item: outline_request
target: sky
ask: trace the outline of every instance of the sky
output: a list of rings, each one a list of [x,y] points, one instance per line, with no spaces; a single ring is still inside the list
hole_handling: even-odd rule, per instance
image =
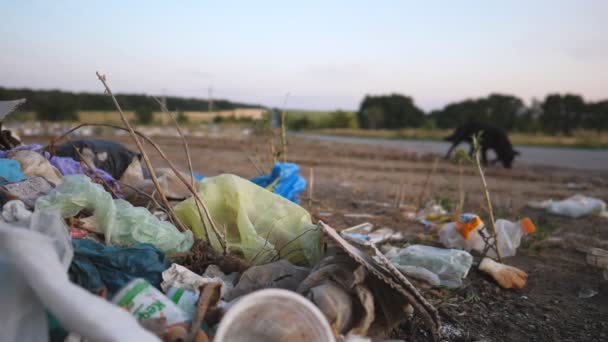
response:
[[[401,93],[413,97],[417,105],[426,110],[438,109],[450,102],[485,96],[492,92],[516,95],[528,102],[533,98],[543,99],[548,93],[574,92],[592,101],[608,97],[608,1],[601,0],[417,1],[263,1],[154,1],[69,1],[0,0],[0,86],[102,92],[102,87],[94,73],[99,71],[105,74],[114,92],[138,93],[206,98],[211,86],[214,97],[269,106],[282,106],[288,92],[287,107],[312,110],[357,109],[365,94]]]

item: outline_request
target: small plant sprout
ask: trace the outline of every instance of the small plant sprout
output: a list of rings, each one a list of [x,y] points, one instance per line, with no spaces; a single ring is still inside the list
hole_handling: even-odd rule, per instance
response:
[[[498,247],[498,237],[492,205],[487,184],[480,160],[480,150],[483,131],[481,131],[472,136],[474,153],[474,163],[481,179],[487,204],[487,208],[490,219],[490,225],[493,231],[488,232],[486,227],[480,230],[480,234],[485,243],[485,246],[483,255],[486,256],[490,248],[494,249],[499,263],[501,260],[501,256]]]

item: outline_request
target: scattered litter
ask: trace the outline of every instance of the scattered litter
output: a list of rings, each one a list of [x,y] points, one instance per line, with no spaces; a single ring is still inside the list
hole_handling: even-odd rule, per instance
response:
[[[389,259],[398,269],[406,274],[416,278],[424,280],[435,286],[444,286],[450,288],[460,287],[464,278],[466,277],[473,261],[473,257],[468,252],[454,249],[445,249],[422,245],[412,245],[399,251],[397,255],[390,258]]]
[[[585,299],[591,298],[597,295],[598,293],[599,292],[589,287],[583,287],[579,290],[578,294],[578,298]]]
[[[10,159],[0,159],[0,184],[11,183],[21,181],[26,178],[21,169],[21,165],[18,161]]]
[[[281,341],[304,342],[312,341],[327,342],[334,342],[335,338],[326,319],[319,309],[306,299],[298,294],[293,292],[279,289],[265,289],[250,294],[242,298],[226,313],[221,322],[214,338],[215,342],[247,341],[254,342],[277,342]]]
[[[29,150],[20,150],[9,154],[10,158],[19,162],[24,174],[29,178],[39,176],[44,178],[52,184],[57,185],[61,183],[62,174],[42,155],[40,153]]]
[[[169,222],[159,220],[146,209],[139,207],[133,207],[129,202],[119,199],[113,200],[110,194],[104,190],[101,185],[92,183],[90,179],[82,175],[73,175],[63,177],[63,183],[48,194],[38,199],[36,203],[36,209],[53,208],[59,210],[65,218],[74,216],[84,209],[94,209],[93,215],[96,228],[105,235],[106,243],[121,246],[127,246],[139,243],[150,243],[165,253],[189,251],[193,243],[192,232],[188,231],[181,233]]]
[[[92,341],[158,341],[157,337],[143,329],[130,314],[69,281],[66,271],[71,260],[73,251],[67,233],[67,228],[58,213],[35,211],[28,226],[0,223],[0,250],[3,258],[0,264],[3,282],[0,292],[2,307],[0,311],[0,341],[48,341],[48,330],[45,310],[49,311],[60,323],[64,328]]]
[[[32,213],[30,210],[28,210],[23,202],[19,200],[11,200],[4,204],[2,208],[2,218],[7,222],[25,221],[31,217]]]
[[[576,218],[589,215],[600,215],[606,211],[606,203],[600,199],[578,194],[560,201],[549,200],[538,202],[533,202],[527,203],[530,207],[547,210],[549,213]]]
[[[428,229],[439,227],[444,223],[449,222],[452,218],[444,208],[440,204],[436,204],[433,200],[426,203],[425,207],[417,212],[411,210],[411,208],[404,213],[404,218],[421,223]]]
[[[508,289],[512,288],[521,289],[526,285],[528,274],[518,268],[500,263],[499,263],[487,257],[482,260],[478,269],[492,276],[501,287]]]
[[[139,278],[131,281],[113,297],[112,302],[125,309],[140,321],[156,318],[166,318],[167,329],[174,325],[182,325],[191,320],[186,313],[161,292],[150,284],[144,279]]]
[[[67,141],[56,147],[55,154],[61,157],[68,157],[79,162],[82,156],[89,164],[107,172],[115,179],[120,179],[131,163],[141,158],[140,154],[132,151],[121,144],[110,140],[96,139],[77,140]]]
[[[377,230],[373,230],[373,225],[370,223],[363,223],[341,231],[340,234],[346,239],[352,242],[362,245],[369,245],[370,243],[379,244],[389,241],[399,241],[403,239],[403,234],[399,232],[395,232],[391,229],[386,227]]]
[[[308,268],[296,266],[285,260],[275,262],[264,265],[251,267],[242,274],[235,287],[224,295],[225,301],[231,301],[239,297],[264,288],[277,288],[295,291],[303,280],[307,277],[310,271]]]
[[[0,194],[3,202],[13,199],[18,199],[24,202],[29,207],[34,207],[35,202],[38,198],[47,194],[53,189],[53,186],[45,179],[41,177],[32,177],[23,181],[1,185],[0,186]]]
[[[588,248],[587,253],[586,260],[588,264],[596,267],[603,268],[608,268],[608,250],[597,248],[590,247],[592,248]]]
[[[335,334],[366,336],[371,325],[375,319],[374,306],[374,299],[372,293],[364,283],[367,275],[365,268],[354,261],[344,254],[326,257],[312,270],[310,274],[298,287],[297,292],[305,296],[318,307],[328,320]]]
[[[312,265],[321,258],[320,232],[317,226],[311,223],[310,215],[306,210],[290,201],[235,175],[225,174],[206,178],[198,184],[200,196],[204,198],[217,227],[226,237],[230,252],[244,256],[245,260],[261,264],[282,257],[296,264]],[[197,238],[205,238],[203,224],[199,216],[194,199],[191,198],[178,204],[174,209],[182,222],[191,228]],[[221,251],[221,246],[216,236],[210,230],[211,244],[217,251]],[[211,227],[206,217],[202,219],[207,227]]]
[[[473,214],[461,214],[458,221],[446,224],[439,232],[439,240],[445,247],[463,249],[469,251],[474,250],[481,253],[484,251],[486,245],[479,231],[485,226],[478,216]],[[501,257],[509,257],[515,255],[518,247],[520,246],[522,237],[535,232],[535,227],[532,221],[526,217],[515,223],[502,219],[496,220],[496,228],[498,236],[498,247]],[[496,257],[496,252],[491,248],[486,254],[491,257]],[[490,238],[490,244],[494,238]]]
[[[138,278],[144,278],[155,287],[159,287],[162,279],[161,272],[168,268],[170,263],[165,258],[164,254],[151,245],[145,244],[140,244],[127,247],[119,247],[109,246],[86,239],[77,239],[72,241],[74,249],[74,257],[69,270],[71,279],[76,283],[92,292],[96,292],[105,288],[110,296],[114,294],[132,280]]]
[[[292,163],[277,163],[273,166],[271,174],[257,177],[251,179],[252,182],[269,190],[295,203],[300,203],[299,194],[306,190],[307,185],[306,181],[299,173],[299,165]]]
[[[162,272],[163,281],[160,285],[163,291],[167,292],[170,288],[174,288],[188,290],[198,295],[200,287],[209,283],[217,283],[221,285],[220,294],[222,296],[234,287],[232,283],[224,280],[226,276],[220,271],[212,276],[201,276],[178,264],[173,263],[170,267]]]

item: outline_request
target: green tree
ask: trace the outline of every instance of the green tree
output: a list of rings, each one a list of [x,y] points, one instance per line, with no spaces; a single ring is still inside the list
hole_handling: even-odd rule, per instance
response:
[[[366,96],[363,101],[357,114],[358,121],[361,128],[375,129],[382,128],[394,129],[408,127],[418,127],[424,122],[424,112],[415,105],[413,99],[410,97],[397,94],[392,94],[387,96]]]
[[[149,124],[153,122],[153,110],[148,106],[142,106],[137,109],[136,108],[135,114],[137,121],[141,124]]]
[[[567,94],[562,96],[558,94],[552,94],[547,96],[542,106],[543,111],[539,118],[543,130],[549,133],[557,133],[572,134],[573,131],[580,126],[583,118],[587,109],[584,101],[582,97],[578,95]]]

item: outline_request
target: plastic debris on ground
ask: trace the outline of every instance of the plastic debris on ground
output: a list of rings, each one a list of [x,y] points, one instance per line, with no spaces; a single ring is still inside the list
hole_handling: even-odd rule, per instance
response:
[[[300,203],[299,194],[306,190],[307,184],[305,179],[299,173],[299,165],[292,163],[275,163],[270,174],[256,177],[250,179],[252,182],[289,200],[295,203]],[[199,174],[194,173],[193,176],[198,181],[202,181],[205,177]]]
[[[170,264],[165,258],[163,253],[151,245],[147,244],[140,244],[127,247],[121,247],[107,246],[88,239],[78,239],[72,241],[74,249],[74,257],[70,267],[69,273],[72,280],[81,286],[93,292],[106,288],[110,297],[132,280],[138,278],[143,278],[155,287],[160,288],[161,279],[161,273],[168,268]]]
[[[11,183],[24,180],[26,178],[21,169],[21,165],[18,161],[10,159],[0,159],[0,184]]]
[[[436,227],[440,227],[444,223],[449,222],[452,218],[448,213],[441,205],[434,202],[434,201],[430,201],[426,203],[425,207],[416,212],[408,211],[405,213],[405,217],[410,220],[419,222],[424,225],[427,229],[431,229]]]
[[[480,270],[492,276],[501,287],[508,289],[512,288],[521,289],[526,285],[528,274],[516,267],[503,264],[486,257],[482,261],[479,266],[479,270]]]
[[[0,272],[2,273],[3,285],[0,291],[0,300],[3,304],[0,310],[0,341],[48,341],[48,327],[45,309],[52,313],[63,327],[93,341],[158,341],[157,337],[143,329],[130,314],[69,281],[67,272],[73,253],[66,226],[58,212],[35,211],[29,222],[25,221],[16,224],[0,223]]]
[[[299,165],[292,163],[277,163],[273,166],[271,174],[257,177],[251,179],[252,182],[273,192],[295,203],[300,203],[299,194],[306,190],[307,185],[306,181],[299,173]]]
[[[312,265],[321,258],[320,231],[316,225],[312,224],[310,215],[306,210],[290,201],[235,175],[225,174],[219,176],[205,178],[199,185],[199,193],[205,202],[218,229],[225,235],[229,250],[234,254],[243,256],[246,260],[260,264],[265,263],[277,258],[285,258],[296,264]],[[196,237],[205,238],[204,230],[194,199],[191,198],[178,204],[175,209],[180,220],[192,229]],[[211,244],[217,251],[221,251],[221,246],[217,238],[210,229]],[[210,227],[207,217],[203,218],[205,226]]]
[[[559,201],[549,200],[538,202],[531,202],[527,205],[533,208],[544,209],[553,214],[575,218],[591,215],[606,215],[606,202],[600,199],[579,194],[578,194]]]
[[[10,150],[0,151],[0,158],[5,158],[19,151],[31,151],[39,153],[45,157],[50,163],[54,167],[64,176],[69,175],[83,174],[95,179],[100,178],[107,184],[114,189],[116,193],[120,194],[120,187],[116,179],[104,170],[97,168],[93,165],[93,169],[89,169],[85,164],[69,157],[53,156],[47,151],[43,151],[43,146],[39,144],[33,144],[29,145],[24,145],[18,146]]]
[[[61,183],[62,174],[41,154],[30,150],[21,150],[9,154],[10,158],[19,162],[24,174],[29,178],[39,176],[44,178],[52,184],[57,185]]]
[[[144,279],[134,279],[123,288],[112,298],[112,302],[120,307],[125,309],[141,322],[157,319],[163,319],[160,335],[166,340],[167,335],[180,331],[184,339],[187,335],[188,322],[191,321],[191,317],[161,292],[150,284]]]
[[[351,335],[366,336],[375,318],[374,307],[374,299],[371,291],[365,284],[367,273],[364,267],[353,261],[345,254],[325,258],[314,268],[308,276],[298,287],[297,292],[305,296],[318,307],[328,320],[333,330],[336,335]]]
[[[328,342],[334,342],[335,338],[326,319],[317,307],[303,297],[294,292],[278,289],[266,289],[246,295],[240,300],[226,313],[221,322],[214,338],[215,342],[249,341],[254,342],[277,342],[282,341],[305,342],[311,341]]]
[[[113,200],[110,194],[104,190],[101,185],[92,183],[88,177],[81,175],[73,175],[63,177],[63,183],[48,194],[38,199],[36,203],[36,209],[52,208],[58,210],[65,218],[74,216],[84,209],[90,209],[94,210],[93,216],[97,230],[104,234],[106,243],[119,246],[127,246],[139,243],[149,243],[165,253],[180,252],[186,252],[192,247],[193,241],[192,232],[188,231],[181,233],[170,223],[166,221],[161,221],[144,208],[132,206],[129,202],[119,199]]]
[[[363,223],[341,231],[340,234],[346,239],[352,242],[362,245],[369,245],[370,243],[379,244],[391,241],[393,242],[402,240],[404,236],[401,232],[397,232],[387,227],[382,228],[375,230],[371,223]]]
[[[11,222],[24,221],[30,218],[33,213],[29,210],[28,210],[23,202],[19,200],[11,200],[4,204],[1,214],[2,218],[5,222]]]
[[[135,160],[139,160],[141,156],[137,153],[130,150],[121,144],[110,140],[100,139],[84,139],[80,140],[73,140],[64,142],[55,148],[55,154],[60,157],[67,157],[80,162],[81,156],[91,165],[108,173],[115,179],[120,179],[131,163]]]
[[[310,271],[308,268],[296,266],[285,260],[280,260],[275,262],[263,265],[251,267],[242,274],[237,283],[231,291],[227,292],[224,296],[224,300],[231,301],[239,297],[267,287],[285,289],[295,291],[303,280],[307,277]]]
[[[33,177],[22,181],[1,185],[0,186],[0,197],[1,203],[16,199],[23,201],[28,207],[34,207],[35,201],[40,197],[49,193],[53,189],[53,185],[48,182],[47,180],[42,177]]]
[[[604,268],[608,269],[608,250],[597,248],[592,247],[587,250],[586,260],[587,264],[600,268]]]
[[[208,266],[208,269],[215,269],[215,271],[211,271],[205,275],[201,276],[178,264],[173,263],[170,267],[162,272],[162,277],[163,281],[160,285],[162,289],[166,292],[171,288],[184,289],[192,292],[198,295],[200,286],[210,283],[216,283],[221,285],[220,294],[221,296],[233,289],[234,286],[227,276],[213,265]]]
[[[480,230],[484,228],[484,224],[478,216],[473,214],[460,214],[457,222],[451,222],[443,226],[439,233],[439,240],[446,248],[452,248],[463,249],[469,251],[474,250],[478,252],[483,252],[486,244],[480,234]],[[502,219],[496,220],[496,228],[498,236],[498,247],[501,257],[509,257],[515,255],[518,247],[520,246],[522,237],[535,232],[535,227],[532,221],[526,217],[517,222],[512,222]],[[497,257],[496,253],[493,249],[489,249],[487,255],[491,257]],[[489,238],[489,242],[493,243],[493,238]]]
[[[398,269],[406,274],[416,278],[424,280],[435,286],[444,286],[450,288],[460,287],[464,278],[466,277],[473,261],[472,255],[465,251],[453,249],[446,249],[422,245],[413,245],[400,250],[397,255],[389,258],[389,259]]]

